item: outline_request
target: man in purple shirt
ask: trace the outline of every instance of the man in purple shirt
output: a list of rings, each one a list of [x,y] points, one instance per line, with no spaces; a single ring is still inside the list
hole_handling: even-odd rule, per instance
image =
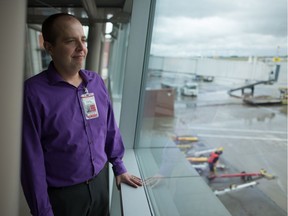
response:
[[[121,136],[115,121],[112,107],[107,90],[103,81],[97,73],[81,69],[87,53],[86,40],[81,23],[72,15],[60,13],[50,16],[43,22],[42,31],[46,51],[51,55],[52,59],[48,69],[27,80],[24,86],[23,124],[22,154],[21,180],[24,193],[32,214],[39,216],[103,216],[108,215],[108,186],[106,168],[107,161],[112,163],[117,185],[122,182],[134,187],[143,186],[140,178],[128,174],[122,160],[124,153],[124,148]]]

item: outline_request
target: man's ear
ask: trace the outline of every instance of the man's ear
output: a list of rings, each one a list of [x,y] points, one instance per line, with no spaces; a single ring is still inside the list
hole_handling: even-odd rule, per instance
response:
[[[50,42],[44,41],[43,44],[44,47],[47,52],[52,56],[53,52],[53,47],[51,43]]]

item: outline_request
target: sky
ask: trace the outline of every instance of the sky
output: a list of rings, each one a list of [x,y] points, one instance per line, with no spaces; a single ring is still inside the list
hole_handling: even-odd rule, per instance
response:
[[[227,0],[203,0],[199,1],[187,0],[157,0],[156,5],[152,37],[151,54],[161,56],[180,56],[184,57],[205,56],[279,56],[287,55],[287,0],[243,0],[239,1]]]

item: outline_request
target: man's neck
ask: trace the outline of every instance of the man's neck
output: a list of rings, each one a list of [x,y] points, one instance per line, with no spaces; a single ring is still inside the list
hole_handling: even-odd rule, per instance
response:
[[[63,80],[76,87],[77,87],[81,84],[82,80],[82,76],[81,78],[79,71],[81,70],[75,69],[74,70],[70,69],[69,71],[65,71],[64,69],[59,68],[58,69],[56,65],[54,65],[56,69],[56,70],[63,79]]]
[[[73,75],[70,75],[64,74],[64,77],[63,74],[60,74],[65,81],[74,86],[77,87],[81,84],[82,80],[82,78],[79,73],[79,72]]]

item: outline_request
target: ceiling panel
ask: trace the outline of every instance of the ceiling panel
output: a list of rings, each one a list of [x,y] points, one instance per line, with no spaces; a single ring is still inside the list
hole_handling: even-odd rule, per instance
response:
[[[76,16],[80,19],[83,24],[88,24],[92,22],[104,22],[123,23],[127,23],[130,19],[132,0],[28,0],[27,23],[32,24],[41,24],[46,17],[54,13],[63,12],[67,12],[72,14]],[[83,1],[94,4],[97,7],[90,7],[87,12],[84,7]],[[109,15],[113,14],[112,18],[108,19]]]
[[[82,7],[83,5],[81,0],[28,0],[28,7],[71,7]],[[96,4],[97,7],[114,7],[123,8],[124,4],[125,4],[125,0],[94,0]]]
[[[82,7],[82,1],[80,0],[28,0],[28,7],[56,7],[54,8],[61,7]]]

